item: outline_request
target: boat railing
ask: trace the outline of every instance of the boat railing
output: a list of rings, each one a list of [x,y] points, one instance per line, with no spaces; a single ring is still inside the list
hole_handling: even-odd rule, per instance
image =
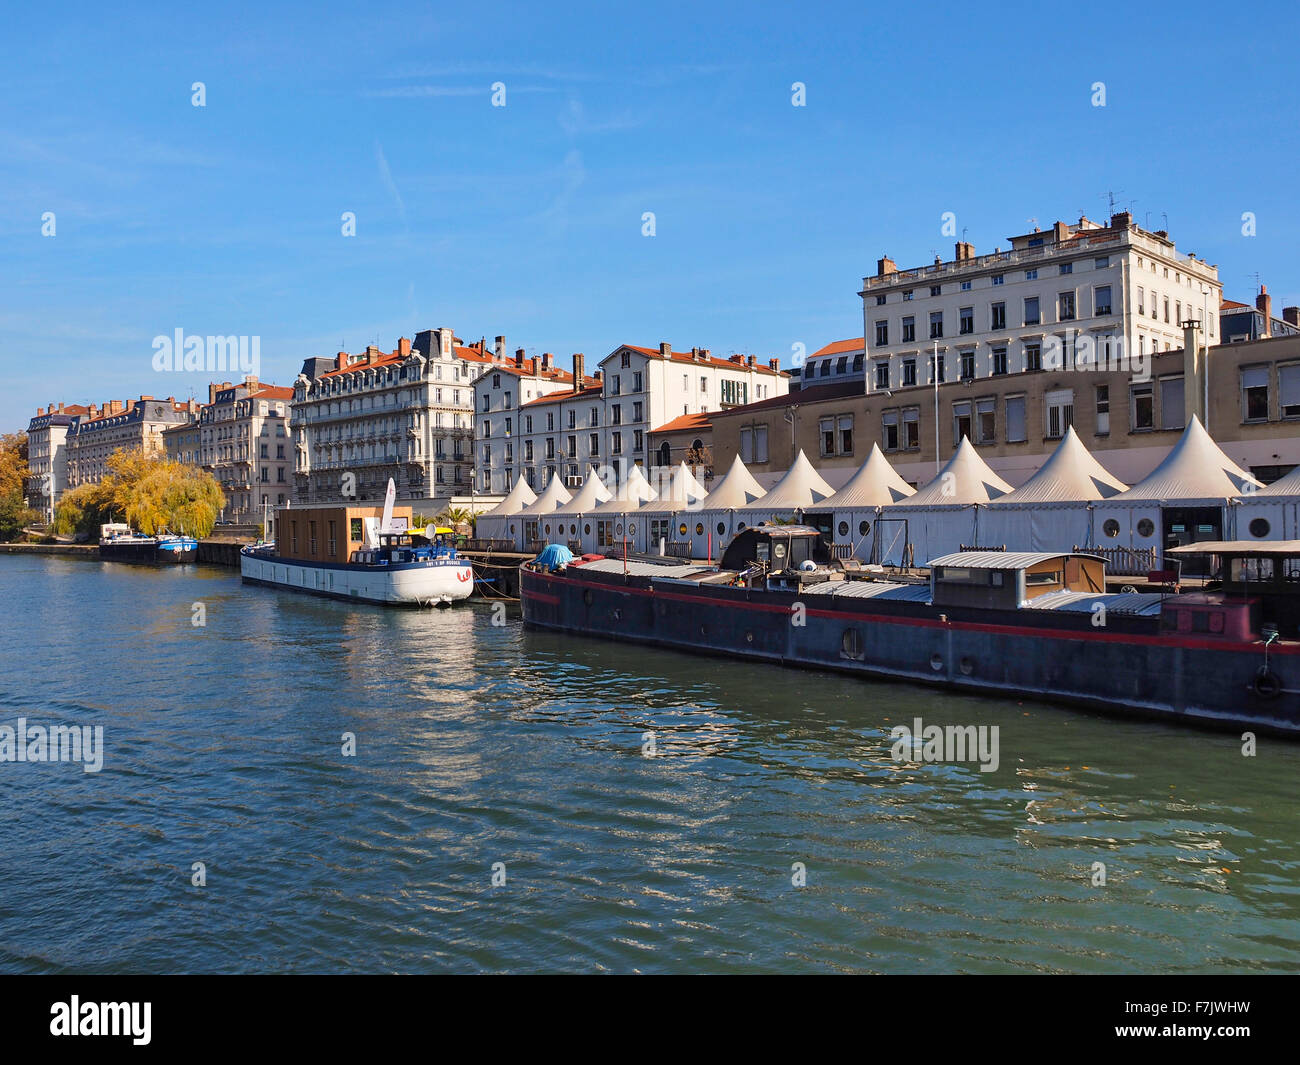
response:
[[[1105,560],[1108,575],[1121,576],[1136,576],[1145,575],[1156,569],[1156,548],[1134,548],[1121,546],[1109,547],[1080,547],[1076,545],[1072,550],[1099,556]]]
[[[853,544],[841,544],[835,543],[828,546],[832,559],[839,560],[846,560],[853,557]]]
[[[467,540],[466,549],[474,551],[499,552],[514,552],[516,543],[511,539],[477,538]]]
[[[672,557],[689,558],[693,557],[693,546],[691,542],[678,542],[672,541],[665,544],[665,554]]]

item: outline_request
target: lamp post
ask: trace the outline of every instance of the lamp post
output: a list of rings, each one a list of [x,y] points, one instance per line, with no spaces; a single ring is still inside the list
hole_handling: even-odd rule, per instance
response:
[[[938,347],[936,339],[933,346],[932,367],[933,397],[934,401],[935,462],[937,478],[941,467],[940,450],[939,405],[939,380]]]
[[[1202,347],[1202,371],[1204,386],[1203,426],[1208,434],[1209,428],[1209,397],[1208,332],[1208,300],[1209,290],[1207,286],[1202,286],[1203,304],[1203,311],[1202,326],[1198,340]]]

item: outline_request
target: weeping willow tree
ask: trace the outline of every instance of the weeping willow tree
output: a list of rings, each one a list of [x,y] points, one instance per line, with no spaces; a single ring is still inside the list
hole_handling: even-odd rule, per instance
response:
[[[199,468],[134,449],[116,451],[108,460],[109,471],[98,484],[81,485],[65,494],[56,512],[56,532],[95,534],[101,524],[111,521],[124,521],[135,529],[148,535],[171,532],[200,537],[208,536],[226,501],[220,486],[210,474]]]

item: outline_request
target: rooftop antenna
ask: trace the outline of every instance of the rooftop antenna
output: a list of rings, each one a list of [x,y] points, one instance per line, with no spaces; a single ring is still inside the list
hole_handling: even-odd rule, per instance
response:
[[[1167,213],[1162,211],[1161,213],[1163,230],[1168,231],[1168,218]]]
[[[1149,220],[1150,216],[1150,211],[1146,211],[1144,215],[1144,228],[1148,230],[1150,229],[1150,224]]]
[[[968,227],[962,227],[962,236],[963,242],[966,242],[966,238],[968,230]]]

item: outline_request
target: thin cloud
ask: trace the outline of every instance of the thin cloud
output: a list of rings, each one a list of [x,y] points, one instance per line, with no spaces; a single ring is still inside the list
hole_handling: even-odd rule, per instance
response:
[[[375,146],[376,159],[381,179],[396,205],[404,226],[407,222],[404,202],[395,183],[387,160],[380,143],[376,139]]]

